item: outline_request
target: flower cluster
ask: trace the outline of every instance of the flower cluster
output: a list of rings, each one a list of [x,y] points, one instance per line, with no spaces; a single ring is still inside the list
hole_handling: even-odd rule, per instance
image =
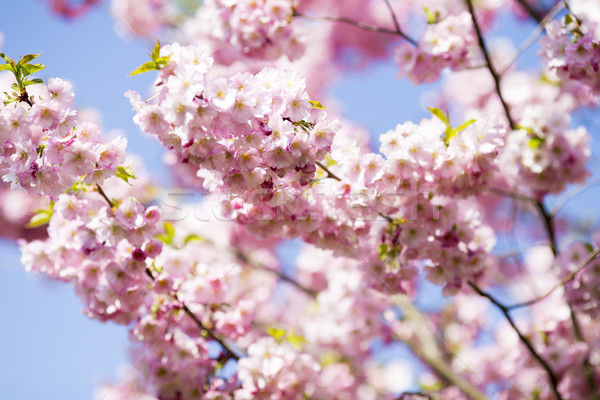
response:
[[[590,245],[586,245],[582,243],[573,243],[568,250],[561,254],[557,261],[561,268],[566,273],[576,273],[573,280],[565,285],[565,296],[574,309],[588,314],[593,318],[598,318],[600,310],[600,287],[598,284],[600,280],[600,263],[597,259],[589,262],[589,264],[583,264],[585,260],[589,255],[592,249]]]
[[[150,37],[157,34],[164,26],[168,25],[170,19],[174,19],[173,1],[167,0],[111,0],[111,9],[115,17],[117,31],[124,35],[136,35],[146,37]]]
[[[137,94],[131,94],[131,100],[137,112],[134,120],[145,131],[157,136],[163,145],[175,153],[181,162],[195,167],[208,190],[224,192],[236,197],[233,201],[233,207],[246,213],[256,213],[263,208],[272,213],[294,202],[315,176],[315,161],[322,160],[330,148],[338,123],[328,120],[319,103],[311,102],[304,88],[304,83],[294,72],[265,69],[256,75],[237,74],[230,78],[219,77],[207,79],[212,60],[200,48],[171,45],[163,48],[160,53],[170,57],[170,61],[160,72],[160,88],[157,99],[149,102],[142,102]]]
[[[502,179],[506,178],[511,186],[524,187],[531,191],[535,198],[541,198],[548,193],[559,193],[564,190],[567,184],[584,182],[588,175],[586,164],[590,156],[589,141],[589,135],[584,127],[569,129],[569,116],[560,112],[550,113],[547,108],[540,106],[532,106],[524,108],[520,123],[521,129],[512,132],[508,137],[506,149],[500,157],[505,167]]]
[[[146,258],[158,256],[163,245],[153,237],[159,232],[160,211],[154,206],[146,208],[137,199],[127,198],[112,209],[98,193],[85,188],[72,194],[61,194],[54,205],[48,229],[48,238],[21,244],[22,262],[28,270],[44,273],[53,278],[72,282],[86,307],[86,315],[103,321],[112,320],[126,325],[137,317],[140,307],[145,303],[147,291]]]
[[[547,36],[541,39],[541,54],[546,60],[549,69],[555,71],[559,78],[565,81],[577,81],[587,87],[596,95],[600,94],[600,81],[598,72],[600,68],[600,39],[594,35],[593,30],[590,32],[587,26],[574,21],[564,26],[559,21],[553,21],[546,25]]]
[[[460,70],[472,65],[473,55],[473,45],[476,41],[472,29],[471,15],[464,11],[455,15],[450,15],[440,21],[433,21],[427,27],[417,46],[404,42],[394,49],[395,60],[400,70],[399,75],[408,77],[412,81],[416,83],[431,82],[438,79],[442,70],[448,68],[455,70]]]
[[[186,29],[190,35],[193,31],[193,36],[208,39],[215,51],[215,57],[219,62],[231,63],[241,55],[246,57],[271,60],[276,59],[284,55],[293,60],[299,58],[304,52],[304,42],[302,36],[295,32],[291,23],[293,11],[293,2],[289,0],[263,0],[259,1],[247,0],[233,2],[225,0],[208,0],[198,10],[196,16],[188,21]]]
[[[20,186],[32,194],[57,196],[82,178],[85,183],[102,183],[104,179],[115,174],[120,163],[124,160],[126,143],[125,139],[119,137],[108,142],[101,141],[99,126],[86,122],[78,123],[77,112],[72,108],[74,97],[69,83],[60,79],[50,79],[47,85],[32,88],[39,89],[30,101],[31,105],[24,102],[7,103],[0,109],[0,141],[2,145],[0,152],[0,172],[4,181],[11,182],[13,187]]]
[[[243,383],[242,387],[236,394],[236,399],[247,400],[259,398],[266,399],[298,399],[313,395],[315,388],[315,383],[320,366],[311,356],[305,353],[300,353],[289,343],[278,343],[272,338],[262,338],[248,347],[248,357],[240,360],[238,374]]]

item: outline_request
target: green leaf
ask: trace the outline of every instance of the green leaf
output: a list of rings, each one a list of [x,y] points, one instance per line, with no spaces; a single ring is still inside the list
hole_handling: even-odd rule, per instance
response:
[[[130,77],[131,76],[137,75],[142,73],[160,69],[169,62],[169,57],[160,57],[160,43],[157,39],[157,42],[152,51],[150,55],[151,60],[143,64],[130,73]]]
[[[10,64],[14,64],[14,62],[11,58],[7,56],[3,53],[0,53],[0,58],[6,62],[4,63]]]
[[[433,12],[428,8],[427,7],[423,7],[427,17],[427,22],[428,24],[432,24],[436,23],[439,17],[439,11]]]
[[[535,149],[539,148],[539,147],[543,141],[543,139],[536,136],[529,140],[528,144],[531,149]]]
[[[565,17],[565,25],[567,25],[573,22],[574,21],[571,15],[570,14],[566,14]]]
[[[458,131],[457,129],[449,127],[448,126],[445,133],[444,142],[447,146],[448,144],[451,139],[457,135]]]
[[[184,240],[184,245],[186,245],[189,243],[194,241],[207,242],[207,239],[198,235],[194,234],[189,234]]]
[[[87,192],[91,190],[91,185],[86,184],[81,180],[74,182],[74,184],[66,191],[69,192],[76,192],[80,191]]]
[[[286,340],[295,347],[299,350],[301,349],[303,343],[308,343],[308,342],[304,337],[297,335],[289,334],[291,335],[286,336],[285,340]]]
[[[150,55],[152,60],[156,62],[159,59],[160,55],[160,43],[158,39],[157,42],[153,49],[151,54]]]
[[[132,76],[151,71],[160,69],[160,65],[157,62],[153,61],[148,61],[137,68],[130,73],[130,76]]]
[[[586,248],[590,253],[594,251],[594,247],[589,243],[586,243],[584,244]]]
[[[388,245],[384,243],[380,245],[379,244],[378,249],[379,259],[383,261],[384,260],[386,259],[389,249]]]
[[[43,80],[38,78],[36,78],[29,80],[25,80],[23,83],[24,86],[29,86],[35,84],[39,84],[43,83]]]
[[[521,125],[517,125],[516,127],[517,129],[524,130],[529,133],[534,134],[534,132],[532,128],[525,127]]]
[[[326,109],[326,107],[325,107],[318,101],[309,100],[309,102],[313,107],[315,109]]]
[[[23,76],[27,76],[37,72],[45,68],[45,65],[41,64],[24,64],[26,65],[21,65],[20,68],[23,74]]]
[[[1,64],[0,67],[0,71],[8,70],[12,71],[13,69],[11,65],[9,64]]]
[[[443,111],[438,108],[436,108],[428,107],[428,110],[435,116],[439,119],[448,127],[450,127],[450,125],[448,119],[446,115]]]
[[[463,130],[475,122],[476,122],[476,119],[470,119],[457,127],[456,130],[459,132]]]
[[[170,246],[173,242],[175,235],[175,231],[173,225],[167,222],[163,223],[165,233],[157,236],[156,238],[161,241],[165,244]]]
[[[52,206],[48,209],[37,210],[28,223],[25,227],[28,228],[36,228],[48,224],[53,214],[53,210]]]
[[[135,179],[135,177],[132,170],[128,167],[122,166],[118,166],[117,168],[116,177],[120,178],[121,179],[127,183],[131,185],[129,182],[129,179]]]
[[[24,56],[18,61],[17,65],[22,65],[27,64],[31,61],[38,57],[41,53],[37,53],[39,54],[29,54]]]
[[[287,332],[283,329],[279,329],[272,327],[267,330],[267,333],[271,336],[278,342],[279,342],[285,337],[286,333]]]

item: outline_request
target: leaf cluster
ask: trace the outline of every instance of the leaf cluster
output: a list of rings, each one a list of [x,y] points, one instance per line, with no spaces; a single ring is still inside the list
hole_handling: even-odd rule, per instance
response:
[[[42,53],[29,54],[22,57],[16,62],[5,54],[0,52],[0,58],[6,63],[1,65],[0,66],[0,71],[11,71],[15,77],[16,83],[11,84],[11,88],[15,91],[12,93],[4,92],[6,96],[5,105],[18,101],[23,101],[31,105],[33,104],[27,92],[26,88],[31,85],[35,84],[44,83],[40,78],[30,78],[31,75],[45,68],[45,65],[37,63],[30,63]]]

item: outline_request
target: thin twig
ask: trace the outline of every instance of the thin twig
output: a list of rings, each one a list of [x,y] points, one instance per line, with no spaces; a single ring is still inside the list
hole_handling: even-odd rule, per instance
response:
[[[402,392],[396,400],[405,400],[409,399],[413,397],[419,397],[424,399],[433,400],[433,397],[429,394],[422,392],[418,392],[404,391],[406,392]]]
[[[557,289],[565,285],[574,279],[578,273],[586,267],[592,261],[600,254],[600,247],[593,251],[579,264],[577,268],[572,271],[568,274],[558,283],[547,292],[540,296],[528,301],[505,307],[510,310],[524,307],[529,306],[538,302],[549,296],[551,294]]]
[[[542,201],[537,201],[536,205],[545,224],[546,229],[550,242],[550,247],[555,258],[558,254],[558,251],[555,232],[554,227],[554,222],[553,218],[548,211]]]
[[[519,5],[535,20],[539,23],[543,20],[544,13],[530,5],[527,0],[516,0]]]
[[[343,23],[354,26],[358,28],[366,31],[390,34],[396,35],[400,36],[409,42],[416,47],[418,46],[417,42],[413,39],[400,30],[394,29],[385,28],[377,26],[371,25],[358,21],[343,17],[317,16],[312,16],[304,14],[294,10],[292,16],[305,18],[311,20],[322,20]]]
[[[500,87],[500,78],[493,66],[491,60],[490,56],[487,50],[484,42],[482,33],[478,23],[476,19],[474,8],[471,0],[466,0],[466,1],[471,17],[481,50],[483,54],[489,71],[494,81],[497,94],[504,109],[509,125],[512,130],[516,129],[516,125],[513,120],[510,114],[509,108],[505,100],[502,95]]]
[[[236,254],[239,260],[248,265],[254,268],[269,272],[276,275],[279,279],[288,283],[289,283],[306,294],[313,298],[316,298],[318,293],[314,290],[304,286],[294,279],[286,275],[281,272],[258,263],[240,252],[236,250]]]
[[[594,400],[600,400],[600,392],[598,392],[595,381],[593,367],[589,361],[589,356],[585,356],[583,362],[583,366],[587,381],[588,386],[590,389],[590,393]],[[576,339],[580,342],[585,343],[585,342],[577,316],[573,307],[569,304],[571,319]]]
[[[328,175],[328,177],[338,181],[341,181],[342,179],[329,170],[325,165],[318,161],[316,161],[315,164],[325,171]]]
[[[213,340],[217,342],[229,355],[229,356],[237,361],[241,358],[225,343],[225,341],[205,326],[198,318],[189,308],[184,302],[179,299],[175,292],[172,296],[177,302],[181,304],[181,308],[195,323],[202,331]],[[146,273],[150,278],[153,282],[155,278],[152,272],[149,268],[146,268]]]
[[[535,43],[544,30],[546,25],[555,18],[555,17],[565,6],[563,2],[558,2],[545,16],[539,23],[532,33],[526,40],[521,43],[516,52],[518,54],[499,71],[499,75],[503,75],[517,60],[529,47]]]
[[[102,188],[99,184],[96,184],[97,189],[99,194],[104,198],[110,207],[111,208],[114,206],[113,203],[108,197]]]
[[[493,187],[490,187],[489,190],[491,192],[498,195],[511,198],[515,200],[523,201],[524,202],[534,203],[537,201],[536,200],[532,198],[525,195],[519,194],[521,193],[516,193]]]
[[[390,0],[384,0],[388,8],[392,18],[397,33],[406,39],[407,38],[405,34],[403,32],[400,26],[396,15],[389,1]]]
[[[560,400],[563,399],[558,389],[558,381],[549,365],[540,355],[535,349],[530,341],[523,334],[515,324],[509,312],[510,310],[492,296],[482,290],[469,280],[468,282],[469,286],[479,294],[480,296],[488,298],[497,308],[501,310],[507,320],[522,342],[527,348],[532,356],[536,359],[545,370],[556,398]]]
[[[600,178],[593,180],[589,182],[584,186],[575,188],[575,189],[559,199],[557,201],[554,205],[550,211],[550,216],[555,217],[570,200],[590,189],[600,185]]]

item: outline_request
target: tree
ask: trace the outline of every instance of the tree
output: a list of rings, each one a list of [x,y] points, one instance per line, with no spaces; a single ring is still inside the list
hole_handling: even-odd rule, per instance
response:
[[[575,221],[558,215],[571,187],[588,181],[591,151],[587,127],[572,122],[598,102],[599,4],[585,0],[557,3],[518,1],[474,3],[470,0],[419,4],[382,0],[330,2],[276,0],[183,2],[114,0],[112,5],[121,34],[162,38],[150,49],[150,59],[130,74],[155,74],[152,97],[128,91],[135,123],[165,147],[176,187],[202,190],[202,210],[191,218],[180,203],[162,201],[162,210],[145,170],[126,157],[124,138],[104,139],[98,126],[78,117],[70,83],[57,77],[44,82],[34,76],[45,67],[34,53],[17,59],[1,53],[9,79],[0,116],[1,174],[11,188],[20,191],[30,206],[41,207],[27,224],[38,231],[20,244],[25,268],[73,284],[89,318],[125,325],[132,335],[133,366],[126,379],[104,389],[98,398],[219,399],[398,399],[488,399],[600,399],[600,333],[598,316],[600,249],[591,231],[581,232]],[[328,82],[347,69],[361,68],[393,56],[401,75],[418,84],[442,81],[429,117],[418,122],[404,121],[380,136],[380,149],[370,149],[365,130],[339,119],[326,90]],[[539,38],[541,71],[527,72],[513,66],[522,49],[493,48],[486,39],[504,12],[539,23],[524,49]],[[386,383],[376,347],[407,346],[423,374],[418,378],[419,390],[400,392]],[[302,239],[297,265],[290,270],[276,254],[277,246],[287,239]],[[432,310],[423,310],[416,300],[435,291],[426,281],[438,286],[446,298]],[[53,1],[54,9],[74,18],[96,3],[90,0],[75,10],[64,1]],[[22,216],[6,235],[22,237]]]

